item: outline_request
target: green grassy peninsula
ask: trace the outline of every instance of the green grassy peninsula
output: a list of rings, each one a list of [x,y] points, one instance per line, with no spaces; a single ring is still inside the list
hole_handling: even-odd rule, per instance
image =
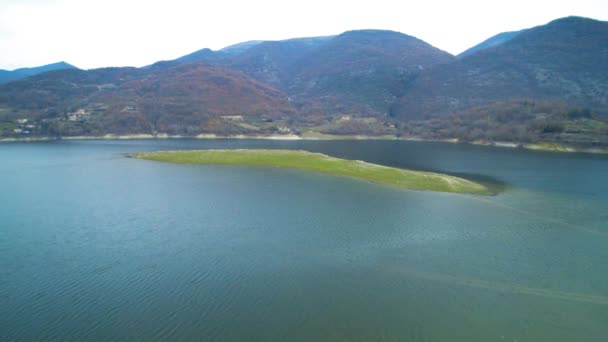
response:
[[[176,163],[226,165],[255,166],[282,167],[350,177],[370,181],[376,183],[408,189],[459,193],[480,194],[491,194],[490,190],[484,185],[460,178],[438,173],[415,171],[373,164],[361,161],[341,159],[328,156],[324,154],[290,150],[271,150],[241,149],[239,150],[202,150],[147,152],[131,154],[130,157],[142,159]]]

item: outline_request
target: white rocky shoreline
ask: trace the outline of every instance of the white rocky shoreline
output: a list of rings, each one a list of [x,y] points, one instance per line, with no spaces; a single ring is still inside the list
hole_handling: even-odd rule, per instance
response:
[[[131,134],[127,135],[107,134],[99,136],[79,136],[57,137],[40,137],[0,138],[0,143],[23,142],[42,142],[66,140],[135,140],[158,139],[221,139],[284,140],[393,140],[438,142],[449,143],[463,143],[475,145],[488,146],[504,148],[520,148],[539,151],[600,154],[608,154],[608,149],[602,148],[579,148],[570,146],[551,143],[527,143],[481,141],[465,142],[454,139],[435,140],[412,137],[399,137],[391,135],[374,136],[362,135],[340,135],[318,134],[309,134],[297,135],[293,134],[271,135],[224,135],[209,133],[192,136],[161,134]]]

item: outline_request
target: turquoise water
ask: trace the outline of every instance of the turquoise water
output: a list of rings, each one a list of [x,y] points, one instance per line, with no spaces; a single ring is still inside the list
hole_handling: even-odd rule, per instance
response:
[[[227,341],[606,341],[608,334],[608,156],[548,153],[439,143],[363,141],[142,140],[138,141],[81,141],[0,145],[0,341],[106,341],[110,340]],[[125,158],[123,153],[152,150],[209,148],[293,148],[396,166],[446,172],[505,183],[506,191],[497,196],[487,197],[398,190],[361,181],[292,170],[238,167],[176,165]]]

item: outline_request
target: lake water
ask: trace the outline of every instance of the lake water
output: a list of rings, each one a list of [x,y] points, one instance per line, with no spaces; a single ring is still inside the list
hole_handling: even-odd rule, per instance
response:
[[[0,341],[193,341],[606,341],[608,337],[608,156],[548,153],[441,143],[379,141],[132,140],[0,144]],[[388,165],[493,179],[506,184],[504,193],[490,197],[400,190],[351,179],[283,169],[168,164],[125,158],[123,152],[211,148],[278,148],[301,149]]]

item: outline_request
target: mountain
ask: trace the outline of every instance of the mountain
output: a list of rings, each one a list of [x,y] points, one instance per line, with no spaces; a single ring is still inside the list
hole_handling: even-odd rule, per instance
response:
[[[172,61],[181,62],[188,62],[207,61],[207,62],[243,53],[249,49],[257,45],[266,42],[261,40],[254,40],[235,44],[228,46],[216,51],[214,51],[208,48],[204,48],[183,56],[177,58]]]
[[[521,30],[519,31],[504,32],[491,37],[486,40],[475,46],[470,48],[463,52],[458,55],[459,58],[465,57],[479,51],[487,49],[496,46],[500,45],[512,39],[521,33],[526,30]]]
[[[285,90],[288,86],[293,75],[292,66],[299,60],[306,57],[311,51],[321,47],[334,38],[331,36],[326,37],[320,37],[300,38],[278,41],[265,41],[255,45],[239,53],[230,55],[223,59],[219,64],[234,69],[242,71],[259,80]]]
[[[328,115],[342,115],[347,114],[381,116],[385,115],[396,98],[402,95],[407,86],[424,70],[435,65],[452,62],[455,57],[416,38],[398,32],[379,30],[359,30],[346,32],[337,36],[299,38],[280,41],[250,42],[227,48],[231,53],[227,55],[224,49],[216,52],[205,49],[177,59],[179,61],[203,60],[211,64],[242,71],[260,81],[268,84],[287,93],[295,104],[305,112],[322,112]]]
[[[0,137],[49,136],[148,133],[192,136],[205,133],[228,134],[285,134],[391,135],[413,138],[471,141],[547,142],[581,146],[608,146],[608,23],[585,18],[568,17],[526,30],[496,36],[457,58],[416,38],[397,32],[381,30],[348,31],[336,36],[301,38],[278,41],[251,41],[218,50],[203,49],[171,61],[164,61],[142,68],[109,68],[85,71],[73,69],[48,72],[0,86]]]
[[[288,70],[289,74],[286,90],[293,98],[315,103],[316,109],[327,113],[383,116],[387,114],[391,105],[397,97],[401,96],[413,80],[422,72],[437,65],[451,62],[456,58],[448,53],[440,50],[414,37],[397,32],[380,30],[357,30],[343,33],[312,50],[302,57],[293,61]]]
[[[248,41],[231,45],[223,48],[219,51],[221,52],[229,55],[238,54],[243,52],[249,49],[254,46],[264,42],[263,40],[251,40],[253,41]]]
[[[210,66],[202,62],[176,65],[168,68],[137,69],[133,68],[108,68],[85,71],[81,70],[65,70],[49,72],[0,86],[0,122],[4,122],[5,135],[16,129],[26,129],[15,124],[20,119],[28,119],[30,133],[56,136],[114,134],[157,133],[192,135],[204,133],[223,133],[228,134],[273,132],[282,121],[294,115],[295,111],[283,93],[257,81],[241,72]],[[260,121],[259,128],[245,124],[245,119]]]
[[[5,70],[0,70],[0,83],[4,83],[20,79],[49,71],[67,69],[76,69],[76,67],[65,62],[60,62],[37,67],[27,68],[22,68],[11,71]]]
[[[403,123],[401,132],[405,135],[424,136],[431,138],[457,138],[463,140],[548,141],[572,144],[600,144],[608,147],[608,23],[585,18],[569,17],[553,21],[548,24],[526,30],[504,43],[473,53],[447,65],[442,65],[421,75],[403,97],[396,102],[394,110],[396,120]]]
[[[300,48],[305,49],[309,47],[317,45],[324,42],[331,37],[311,37],[307,38],[298,38],[276,41],[270,41],[256,40],[239,43],[228,46],[216,51],[206,48],[201,49],[191,53],[177,58],[172,61],[179,62],[191,62],[204,61],[210,63],[215,63],[219,65],[230,65],[237,66],[241,64],[247,65],[247,58],[254,58],[269,51],[272,51],[275,46],[280,50],[286,50],[291,48],[296,50]],[[249,55],[248,51],[261,45],[261,47]]]
[[[270,85],[288,94],[294,105],[305,115],[321,115],[329,118],[346,115],[381,117],[386,116],[396,98],[402,95],[407,86],[424,70],[435,65],[452,62],[455,57],[416,38],[398,32],[379,30],[358,30],[346,32],[341,35],[290,39],[279,41],[252,41],[234,45],[218,51],[203,49],[177,59],[172,62],[204,61],[212,65],[241,71],[262,82]]]
[[[185,55],[174,60],[176,62],[186,63],[190,62],[205,61],[210,61],[215,59],[219,57],[217,53],[210,49],[206,48],[199,50],[189,54]]]
[[[586,107],[601,113],[608,113],[608,23],[585,18],[569,17],[551,22],[545,25],[526,30],[505,43],[471,54],[449,64],[440,66],[420,76],[398,103],[395,116],[403,120],[446,114],[464,110],[469,107],[485,105],[491,102],[522,98],[530,98],[538,100],[559,100],[574,105]]]

